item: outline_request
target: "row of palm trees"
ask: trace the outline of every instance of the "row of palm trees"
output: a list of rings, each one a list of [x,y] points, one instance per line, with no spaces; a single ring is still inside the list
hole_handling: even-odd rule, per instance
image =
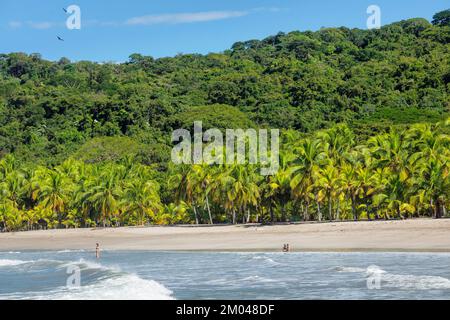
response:
[[[180,166],[172,168],[169,179],[175,201],[182,201],[192,209],[196,223],[232,222],[277,222],[305,220],[331,220],[386,219],[428,216],[436,218],[446,217],[450,199],[450,137],[444,133],[450,121],[434,124],[417,124],[408,129],[392,129],[388,132],[372,137],[364,144],[356,145],[354,133],[345,125],[339,125],[306,138],[301,138],[294,132],[284,133],[280,170],[273,176],[265,177],[259,176],[259,167],[252,165],[241,166],[235,165],[210,166],[206,165]]]
[[[55,168],[33,167],[21,167],[11,154],[0,160],[0,230],[5,231],[103,226],[119,226],[153,224],[220,223],[278,222],[307,220],[342,220],[407,218],[425,216],[440,218],[447,215],[450,198],[450,137],[445,133],[450,121],[437,124],[418,124],[406,129],[393,128],[388,132],[373,137],[363,144],[356,144],[353,132],[345,125],[339,125],[305,138],[292,131],[283,133],[280,160],[280,169],[274,176],[262,177],[257,165],[170,165],[166,172],[159,172],[148,166],[136,164],[131,157],[120,163],[88,164],[70,159]]]
[[[189,223],[190,219],[184,204],[164,206],[161,202],[159,194],[159,184],[153,179],[155,171],[146,166],[132,164],[131,160],[121,164],[91,165],[72,160],[68,160],[58,167],[51,169],[40,167],[33,170],[19,168],[13,156],[9,155],[0,161],[1,192],[0,197],[0,227],[3,231],[26,230],[45,228],[59,228],[104,226],[142,225],[148,222],[157,224],[180,223]]]

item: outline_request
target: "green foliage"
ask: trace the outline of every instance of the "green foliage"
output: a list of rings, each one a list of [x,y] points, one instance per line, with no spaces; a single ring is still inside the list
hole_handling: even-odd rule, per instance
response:
[[[248,117],[246,114],[231,106],[223,105],[208,105],[210,106],[193,107],[172,117],[169,121],[172,128],[181,128],[193,130],[194,121],[201,121],[204,129],[216,128],[220,129],[255,128],[256,126]]]
[[[137,155],[140,150],[140,145],[135,141],[127,137],[97,137],[85,143],[73,156],[75,159],[83,161],[87,163],[115,162],[126,159],[128,157],[133,157]]]
[[[69,160],[51,169],[40,166],[31,168],[21,166],[11,154],[0,160],[0,228],[7,231],[49,228],[66,228],[104,226],[116,227],[121,226],[153,224],[161,225],[195,223],[235,223],[316,220],[402,219],[414,217],[444,217],[450,204],[450,136],[441,132],[450,125],[450,119],[436,124],[416,124],[404,129],[392,128],[359,144],[354,133],[347,125],[340,125],[303,137],[287,131],[282,138],[280,170],[274,176],[262,177],[257,165],[170,165],[163,173],[138,163],[130,156],[119,162],[91,163]]]
[[[127,136],[139,143],[150,132],[153,140],[144,142],[158,149],[158,145],[170,146],[169,138],[172,129],[178,126],[192,127],[192,120],[203,120],[206,126],[229,127],[272,127],[297,130],[310,133],[343,122],[353,124],[361,121],[373,127],[366,130],[373,133],[377,125],[373,119],[384,113],[385,108],[398,109],[396,120],[382,119],[396,123],[407,123],[438,120],[435,114],[448,115],[450,108],[450,54],[448,48],[450,39],[447,10],[436,14],[432,24],[421,18],[410,19],[384,26],[379,30],[365,30],[342,28],[324,28],[318,31],[280,33],[262,40],[239,42],[223,53],[213,53],[206,55],[190,54],[158,59],[138,54],[131,55],[128,62],[119,64],[82,61],[74,63],[64,57],[55,62],[45,61],[37,54],[10,53],[0,55],[0,153],[12,152],[22,161],[52,165],[61,163],[93,137]],[[413,117],[420,109],[427,116]]]
[[[263,39],[235,43],[229,51],[204,55],[190,54],[158,59],[133,53],[127,63],[70,62],[66,57],[54,62],[43,60],[39,54],[9,53],[0,56],[0,228],[10,231],[41,228],[140,225],[144,224],[260,222],[323,219],[402,218],[417,216],[443,216],[449,206],[449,126],[442,121],[450,115],[450,37],[449,10],[435,14],[432,24],[419,18],[405,20],[374,30],[339,28],[324,28],[318,31],[282,33]],[[204,130],[211,128],[282,128],[282,169],[274,176],[262,179],[256,166],[171,166],[170,159],[172,129],[192,129],[194,121],[202,121]]]
[[[450,26],[450,9],[436,13],[433,17],[433,22],[432,20],[433,25],[444,26]]]

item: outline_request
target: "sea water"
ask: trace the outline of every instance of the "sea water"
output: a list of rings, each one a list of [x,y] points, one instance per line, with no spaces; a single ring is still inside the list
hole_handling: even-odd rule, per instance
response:
[[[100,260],[95,259],[95,253],[91,251],[65,251],[0,252],[0,299],[208,299],[450,299],[450,254],[444,253],[220,253],[116,251],[103,251]],[[74,270],[78,270],[79,286],[67,285]],[[379,282],[369,279],[375,275]]]

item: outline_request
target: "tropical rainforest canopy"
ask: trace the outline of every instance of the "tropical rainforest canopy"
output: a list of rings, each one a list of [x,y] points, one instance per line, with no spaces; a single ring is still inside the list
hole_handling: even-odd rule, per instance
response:
[[[157,59],[133,53],[126,63],[71,62],[67,57],[54,62],[43,60],[39,54],[10,53],[0,55],[0,226],[5,231],[47,227],[187,223],[263,222],[319,219],[372,219],[446,215],[450,196],[449,165],[450,68],[450,9],[435,15],[432,23],[420,18],[393,23],[376,30],[326,28],[316,31],[281,33],[264,39],[235,43],[229,51],[204,55],[186,54]],[[282,128],[281,169],[276,176],[262,177],[255,166],[174,166],[170,160],[172,130],[182,128],[192,129],[193,121],[203,121],[203,128]]]

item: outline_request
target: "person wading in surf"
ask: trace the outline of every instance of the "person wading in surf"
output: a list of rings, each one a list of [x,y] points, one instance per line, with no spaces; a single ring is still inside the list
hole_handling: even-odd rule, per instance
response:
[[[100,252],[99,243],[96,243],[96,259],[99,259],[100,257]]]

